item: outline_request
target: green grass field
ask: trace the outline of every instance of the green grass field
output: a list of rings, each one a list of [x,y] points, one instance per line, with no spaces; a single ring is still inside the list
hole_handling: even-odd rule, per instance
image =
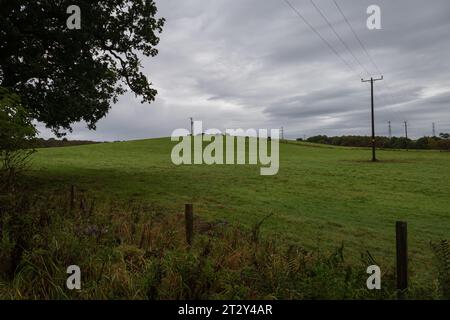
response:
[[[34,157],[31,175],[37,190],[51,190],[74,185],[104,199],[146,199],[170,213],[181,212],[185,203],[194,203],[196,214],[206,219],[223,219],[249,228],[269,214],[274,214],[262,227],[263,234],[299,244],[308,248],[331,249],[344,243],[348,260],[356,260],[367,249],[382,265],[395,266],[395,220],[408,221],[410,264],[415,279],[426,279],[433,256],[429,244],[431,240],[450,239],[450,153],[426,151],[379,151],[379,163],[368,162],[370,151],[362,149],[338,148],[291,143],[280,145],[280,170],[277,176],[259,176],[259,166],[239,165],[206,165],[176,166],[171,163],[170,155],[173,143],[166,139],[157,139],[49,149],[40,149]]]

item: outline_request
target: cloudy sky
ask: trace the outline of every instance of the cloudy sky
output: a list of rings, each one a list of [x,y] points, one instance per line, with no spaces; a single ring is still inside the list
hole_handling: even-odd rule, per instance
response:
[[[378,71],[359,43],[332,0],[313,0],[316,5],[330,22],[347,47],[342,44],[310,0],[288,0],[333,48],[335,52],[282,0],[157,0],[159,15],[167,19],[159,47],[160,53],[156,58],[143,59],[144,70],[160,93],[153,104],[143,104],[131,94],[126,94],[99,123],[96,131],[88,131],[83,123],[76,124],[69,139],[124,140],[168,136],[176,128],[189,128],[189,116],[202,121],[205,128],[285,128],[285,137],[294,138],[319,134],[335,135],[354,134],[370,134],[370,84],[360,82],[363,77],[378,76]],[[450,130],[450,2],[446,0],[336,0],[342,10],[386,80],[375,83],[377,134],[384,135],[388,133],[387,121],[391,121],[393,134],[403,135],[403,121],[408,121],[410,136],[431,135],[433,121],[438,132]],[[366,25],[368,5],[380,5],[382,30],[369,30]],[[52,137],[51,133],[39,124],[41,136]]]

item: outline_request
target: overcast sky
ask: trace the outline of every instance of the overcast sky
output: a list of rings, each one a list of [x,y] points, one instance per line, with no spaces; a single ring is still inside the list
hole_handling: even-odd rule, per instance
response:
[[[167,136],[176,128],[189,128],[189,116],[203,121],[205,128],[278,128],[284,125],[286,138],[294,138],[319,134],[335,135],[354,134],[370,135],[370,84],[361,82],[361,77],[370,77],[342,44],[309,0],[288,0],[331,45],[352,68],[351,71],[340,59],[299,17],[283,0],[158,0],[159,15],[167,20],[161,39],[158,57],[143,59],[144,70],[159,93],[153,104],[143,104],[131,94],[126,94],[99,123],[96,131],[89,131],[83,123],[76,124],[69,139],[114,140],[125,140]],[[433,121],[438,132],[450,130],[450,0],[337,0],[339,5],[386,79],[375,84],[377,135],[388,135],[387,121],[392,121],[393,135],[403,135],[403,120],[408,121],[410,136],[431,135]],[[378,72],[356,39],[332,0],[314,0],[355,56],[371,74],[378,77]],[[373,4],[381,6],[382,30],[370,30],[366,27],[367,7]],[[53,136],[43,126],[39,125],[42,137]]]

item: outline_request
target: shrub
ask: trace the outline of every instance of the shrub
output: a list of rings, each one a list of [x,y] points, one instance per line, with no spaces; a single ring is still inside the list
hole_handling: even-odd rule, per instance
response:
[[[34,151],[32,148],[32,141],[35,137],[37,132],[28,113],[24,107],[20,104],[20,100],[18,96],[1,87],[0,88],[0,159],[1,163],[0,172],[2,179],[0,187],[7,188],[11,187],[17,174],[24,170],[27,166],[29,158]]]
[[[440,292],[443,298],[449,300],[450,298],[450,245],[448,241],[444,240],[438,243],[431,243],[432,248],[434,252],[437,263],[439,275],[438,278]]]

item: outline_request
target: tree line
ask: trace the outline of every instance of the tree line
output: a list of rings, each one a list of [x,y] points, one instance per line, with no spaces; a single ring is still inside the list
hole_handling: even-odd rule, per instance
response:
[[[66,138],[61,139],[61,140],[53,138],[46,139],[40,138],[39,138],[32,140],[31,145],[36,148],[43,148],[60,147],[75,146],[102,143],[100,142],[84,140],[69,140]]]
[[[422,137],[416,140],[403,137],[386,137],[380,136],[376,137],[376,146],[379,148],[394,149],[418,149],[441,150],[450,150],[450,133],[442,133],[437,137]],[[317,135],[306,139],[307,142],[338,146],[357,147],[372,147],[372,139],[368,136],[337,136]],[[303,141],[305,140],[300,138],[296,141]]]

